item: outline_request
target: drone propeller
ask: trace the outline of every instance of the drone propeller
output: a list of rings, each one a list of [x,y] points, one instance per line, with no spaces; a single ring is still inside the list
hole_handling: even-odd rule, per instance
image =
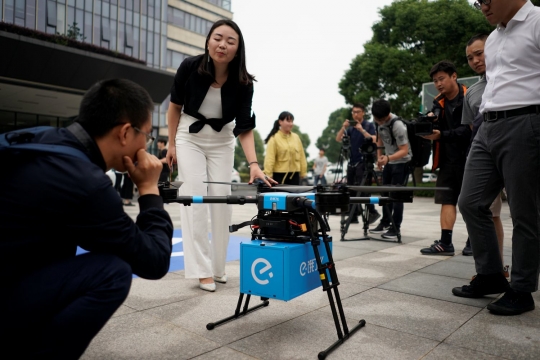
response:
[[[204,183],[213,184],[231,185],[240,186],[257,186],[257,183],[247,183],[229,182],[216,182],[204,181]]]
[[[169,183],[178,188],[180,188],[183,183],[182,181],[174,181]]]

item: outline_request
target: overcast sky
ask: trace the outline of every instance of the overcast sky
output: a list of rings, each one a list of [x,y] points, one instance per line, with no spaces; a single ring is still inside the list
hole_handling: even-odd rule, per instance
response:
[[[290,111],[295,117],[295,122],[302,132],[309,134],[312,143],[308,149],[311,160],[318,152],[314,144],[327,124],[329,116],[334,110],[346,106],[343,96],[339,94],[338,84],[354,57],[363,52],[363,44],[372,38],[371,26],[380,19],[378,10],[386,5],[392,4],[392,0],[337,0],[329,1],[295,0],[232,0],[233,20],[238,23],[245,39],[248,71],[256,76],[253,109],[257,117],[257,129],[264,139],[270,131],[274,121],[283,110]]]

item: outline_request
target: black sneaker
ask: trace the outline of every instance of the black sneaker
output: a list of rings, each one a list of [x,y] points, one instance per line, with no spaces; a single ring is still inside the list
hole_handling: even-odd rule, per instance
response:
[[[451,290],[453,294],[460,297],[473,298],[479,298],[485,296],[483,295],[498,294],[507,291],[510,289],[508,282],[502,273],[498,274],[488,274],[490,275],[481,274],[475,275],[469,285],[465,285],[461,287],[456,287]]]
[[[368,221],[369,225],[370,225],[376,222],[381,216],[379,212],[375,210],[376,211],[370,212],[369,213],[369,217]]]
[[[472,248],[470,243],[470,239],[467,239],[466,245],[462,251],[462,255],[467,256],[471,256],[473,255]]]
[[[433,246],[432,244],[429,248],[425,248],[420,250],[423,255],[444,255],[449,256],[450,254],[452,257],[455,253],[453,244],[447,245],[446,245],[438,240],[435,240]]]
[[[370,233],[378,234],[380,233],[384,233],[389,230],[390,226],[389,225],[385,225],[381,223],[380,222],[378,226],[374,228],[369,230]]]
[[[492,313],[500,315],[518,315],[528,311],[531,311],[535,309],[535,304],[533,299],[531,293],[527,292],[518,292],[510,289],[498,300],[488,305],[487,308]]]
[[[382,234],[382,238],[391,239],[397,239],[397,234],[391,227],[386,233]]]

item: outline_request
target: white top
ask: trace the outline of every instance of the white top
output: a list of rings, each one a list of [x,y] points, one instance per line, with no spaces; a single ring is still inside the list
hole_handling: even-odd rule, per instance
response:
[[[506,27],[499,24],[496,29],[491,33],[486,42],[484,51],[485,55],[487,86],[483,95],[480,112],[507,110],[533,105],[540,104],[540,8],[527,1],[508,23]]]
[[[199,113],[208,119],[214,118],[217,119],[221,119],[223,115],[222,114],[221,92],[221,88],[213,88],[211,85],[199,109]]]

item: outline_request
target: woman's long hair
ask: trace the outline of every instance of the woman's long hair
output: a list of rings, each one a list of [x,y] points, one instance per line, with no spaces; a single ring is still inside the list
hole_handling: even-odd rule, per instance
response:
[[[215,79],[215,71],[213,61],[209,61],[210,59],[208,45],[210,37],[216,28],[223,25],[231,27],[239,36],[238,47],[236,55],[232,61],[228,65],[229,72],[233,74],[237,74],[239,82],[244,85],[251,85],[255,81],[255,77],[247,72],[246,64],[245,47],[243,36],[239,27],[233,20],[223,19],[215,22],[211,28],[207,36],[205,46],[205,52],[201,63],[198,68],[199,75],[207,75]]]
[[[294,120],[294,116],[290,112],[286,111],[283,111],[279,116],[277,120],[275,120],[274,125],[271,131],[268,135],[265,140],[265,144],[267,144],[271,137],[275,135],[279,130],[280,124],[279,126],[279,121],[288,120]]]

